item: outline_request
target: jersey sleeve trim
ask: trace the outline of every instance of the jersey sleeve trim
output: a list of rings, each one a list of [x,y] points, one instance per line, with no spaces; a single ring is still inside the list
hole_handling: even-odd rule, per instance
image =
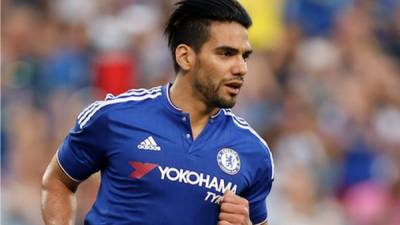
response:
[[[266,219],[259,223],[253,225],[260,225],[267,222],[267,217]]]
[[[74,178],[65,170],[60,161],[59,158],[58,153],[59,155],[59,150],[58,148],[56,155],[56,159],[58,164],[66,176],[67,176],[72,180],[79,183],[80,182],[83,180],[79,180]]]

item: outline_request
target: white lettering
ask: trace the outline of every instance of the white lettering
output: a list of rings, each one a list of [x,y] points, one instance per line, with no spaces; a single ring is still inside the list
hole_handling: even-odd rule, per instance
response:
[[[186,177],[189,172],[190,171],[186,170],[180,169],[179,178],[179,182],[187,183],[187,181]]]
[[[209,201],[213,203],[219,204],[222,199],[222,196],[220,195],[214,194],[216,193],[210,192],[208,190],[207,195],[204,200],[207,201]]]
[[[237,185],[230,182],[226,183],[224,179],[219,179],[216,177],[212,177],[209,175],[188,170],[165,167],[157,166],[161,174],[161,180],[165,180],[165,178],[171,181],[177,181],[181,183],[191,184],[192,185],[196,185],[200,187],[204,187],[208,189],[213,190],[220,193],[224,193],[229,190],[236,193],[237,189]],[[207,196],[206,196],[205,200],[211,200],[213,203],[217,199],[212,192],[207,192]]]
[[[235,184],[233,188],[232,189],[232,184],[231,182],[227,182],[229,183],[225,186],[224,180],[222,179],[221,179],[219,184],[220,184],[217,191],[224,193],[229,190],[235,193],[236,193],[237,184],[236,186]]]
[[[222,196],[221,195],[217,195],[217,199],[214,201],[215,202],[213,203],[220,204],[221,199],[222,201]]]
[[[208,189],[212,189],[213,188],[215,190],[217,190],[218,186],[218,181],[216,177],[213,177],[211,182],[207,187]]]
[[[220,195],[214,194],[213,199],[212,197],[211,202],[216,202],[216,200],[218,200],[222,197]]]
[[[169,168],[170,167],[165,167],[164,169],[160,166],[158,166],[159,171],[160,169],[161,175],[161,179],[164,180],[165,178],[165,174],[166,176],[167,171]]]
[[[208,201],[210,196],[212,198],[216,195],[213,193],[208,191],[207,194],[206,198],[203,200]]]
[[[219,192],[224,193],[225,193],[225,183],[224,179],[220,179],[219,185],[218,186],[216,190]]]
[[[175,168],[170,168],[167,174],[167,178],[172,181],[177,181],[179,178],[179,171]],[[175,176],[174,177],[170,174],[175,173]]]
[[[204,185],[206,188],[209,183],[210,179],[210,175],[206,175],[206,179],[203,178],[204,174],[201,173],[200,176],[199,182],[199,186],[202,187],[204,182]]]
[[[197,173],[193,171],[189,172],[189,173],[187,177],[187,181],[188,179],[189,184],[194,185],[196,185],[199,181],[199,177],[198,173]],[[195,179],[196,180],[192,180],[191,177],[194,177]]]
[[[237,185],[235,184],[231,190],[232,192],[236,194],[237,189]]]

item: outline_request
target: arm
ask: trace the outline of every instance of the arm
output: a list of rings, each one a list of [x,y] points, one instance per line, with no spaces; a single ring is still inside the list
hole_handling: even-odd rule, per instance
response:
[[[41,201],[42,217],[46,225],[70,225],[74,224],[76,201],[75,192],[79,184],[79,183],[72,180],[66,175],[60,167],[57,161],[56,156],[54,156],[47,168],[43,176],[42,180]]]

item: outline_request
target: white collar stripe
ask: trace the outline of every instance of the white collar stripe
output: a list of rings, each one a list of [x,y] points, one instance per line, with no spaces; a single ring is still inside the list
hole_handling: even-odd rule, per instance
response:
[[[169,103],[173,108],[179,111],[181,111],[183,110],[175,106],[172,102],[170,98],[169,92],[171,87],[171,85],[169,82],[166,89],[166,96]]]
[[[231,110],[227,109],[223,109],[225,115],[231,116],[236,123],[240,124],[240,125],[245,127],[249,127],[249,125],[244,119],[237,116],[233,113],[232,112]]]
[[[78,119],[79,119],[83,116],[89,111],[90,111],[100,103],[97,101],[91,104],[87,107],[78,115]]]
[[[117,98],[123,98],[133,96],[138,96],[155,93],[156,92],[160,92],[161,90],[161,86],[160,86],[149,89],[143,89],[145,88],[137,89],[133,89],[129,90],[126,92],[116,96],[111,95],[107,95],[106,101],[107,100],[111,100]]]
[[[107,94],[105,101],[109,101],[115,99],[127,97],[136,96],[142,96],[155,93],[161,91],[161,86],[157,87],[156,87],[149,89],[132,89],[128,91],[117,96],[115,96],[111,94]],[[78,120],[79,119],[81,123],[84,120],[81,118],[85,118],[88,114],[88,112],[92,111],[95,108],[100,104],[102,104],[103,101],[96,101],[83,110],[78,116]]]
[[[95,107],[90,111],[87,112],[85,117],[81,118],[79,121],[80,128],[84,128],[83,127],[91,118],[97,111],[105,106],[114,104],[132,101],[142,101],[148,99],[154,99],[163,94],[160,92],[154,92],[156,93],[149,94],[142,96],[133,96],[125,98],[116,98],[111,100],[99,102],[101,103]]]
[[[78,117],[78,123],[81,124],[84,120],[85,122],[85,120],[91,112],[96,111],[97,111],[97,109],[101,106],[101,102],[96,102],[96,104],[92,105],[94,106],[89,109],[91,110],[86,111],[85,114],[80,117]]]

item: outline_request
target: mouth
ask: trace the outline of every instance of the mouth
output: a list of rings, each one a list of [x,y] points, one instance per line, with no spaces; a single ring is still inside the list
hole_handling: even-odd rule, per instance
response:
[[[239,81],[230,81],[232,82],[228,82],[223,85],[228,89],[228,91],[231,95],[235,95],[239,94],[241,86],[243,85],[243,82]]]

